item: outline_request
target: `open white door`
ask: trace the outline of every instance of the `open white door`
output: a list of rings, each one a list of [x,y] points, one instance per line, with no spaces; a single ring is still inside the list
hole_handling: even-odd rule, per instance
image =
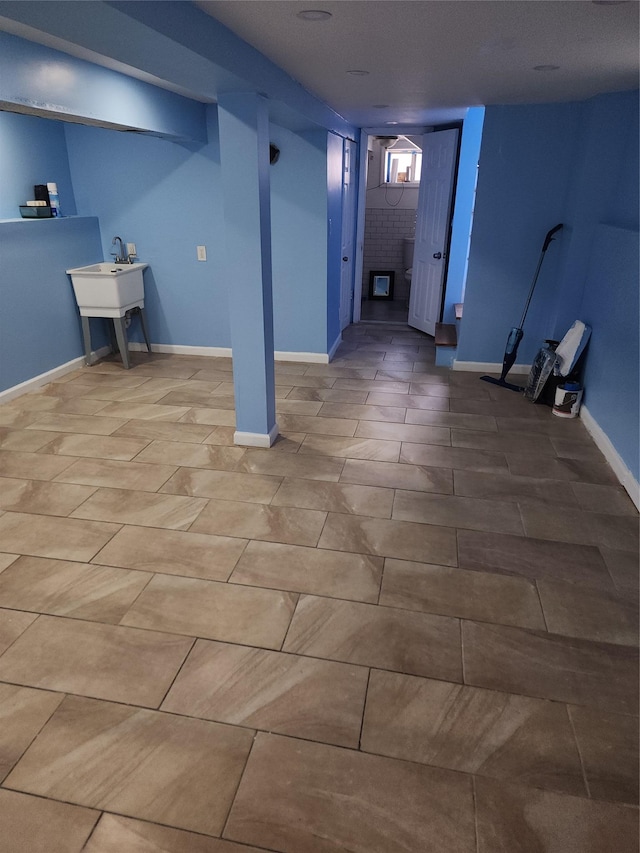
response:
[[[425,133],[423,140],[422,173],[419,191],[416,230],[408,320],[408,324],[434,337],[436,323],[439,322],[448,247],[450,214],[459,130],[455,129]]]
[[[355,211],[356,197],[355,193],[356,181],[355,169],[356,161],[356,143],[346,138],[344,142],[343,167],[342,209],[342,227],[341,248],[342,252],[340,309],[340,327],[341,331],[351,323],[352,315],[355,221]]]

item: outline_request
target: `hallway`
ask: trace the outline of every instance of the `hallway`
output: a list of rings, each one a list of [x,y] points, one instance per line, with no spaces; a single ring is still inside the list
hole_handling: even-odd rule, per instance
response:
[[[278,421],[282,436],[270,451],[235,447],[231,359],[132,353],[136,367],[124,372],[118,360],[104,360],[0,407],[0,853],[506,853],[632,853],[637,850],[638,750],[638,516],[580,421],[566,420],[471,375],[435,367],[433,339],[402,326],[360,324],[349,329],[332,364],[276,363]]]

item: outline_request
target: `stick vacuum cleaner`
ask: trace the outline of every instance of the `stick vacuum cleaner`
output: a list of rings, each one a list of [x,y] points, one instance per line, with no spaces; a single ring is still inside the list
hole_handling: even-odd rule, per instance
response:
[[[518,392],[524,391],[523,387],[508,382],[504,379],[516,360],[519,345],[523,337],[523,327],[545,254],[556,233],[563,228],[563,224],[558,224],[546,234],[540,257],[538,262],[519,326],[511,329],[506,344],[501,375],[499,379],[486,375],[480,377],[481,380]]]

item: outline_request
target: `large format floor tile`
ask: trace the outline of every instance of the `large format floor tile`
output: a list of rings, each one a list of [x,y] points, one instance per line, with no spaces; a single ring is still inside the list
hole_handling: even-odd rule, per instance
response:
[[[0,509],[15,512],[67,516],[90,496],[94,493],[95,489],[89,487],[56,482],[21,479],[0,478]]]
[[[122,619],[122,624],[142,628],[278,649],[282,643],[297,601],[297,596],[291,593],[164,575],[156,575]]]
[[[578,706],[569,706],[569,710],[583,764],[587,784],[590,795],[597,799],[617,801],[637,805],[639,793],[639,763],[638,758],[639,742],[639,726],[637,717],[615,714],[609,714]]]
[[[612,589],[613,583],[600,551],[596,547],[584,545],[571,545],[566,543],[476,531],[458,530],[458,551],[460,567],[479,571],[521,575],[532,578],[562,580],[585,584],[589,586]]]
[[[0,517],[0,537],[1,547],[7,551],[28,555],[80,561],[89,561],[119,529],[118,525],[100,521],[82,520],[74,518],[55,518],[48,516],[32,514],[7,512]]]
[[[62,694],[55,693],[7,684],[0,684],[0,783],[4,779],[64,698]]]
[[[201,470],[188,467],[179,469],[160,490],[165,493],[211,498],[222,498],[233,501],[240,501],[269,504],[281,485],[281,478],[277,477],[246,474],[214,470]]]
[[[179,674],[162,706],[163,710],[260,729],[353,748],[358,746],[368,673],[366,668],[271,651],[199,640]]]
[[[78,697],[67,697],[7,779],[7,786],[30,793],[213,835],[221,833],[253,739],[253,734],[250,730]]]
[[[307,596],[301,596],[283,647],[284,651],[444,679],[460,682],[462,677],[460,635],[458,620],[441,616],[404,611],[399,609]]]
[[[236,447],[232,359],[133,351],[130,371],[117,356],[71,372],[0,407],[0,853],[491,853],[629,853],[636,849],[638,785],[638,515],[579,418],[564,420],[469,373],[436,367],[433,340],[403,322],[349,326],[331,364],[276,362],[276,413],[280,434],[271,448]]]
[[[153,707],[159,705],[191,647],[194,640],[167,634],[62,618],[39,616],[0,658],[0,680],[28,686]]]
[[[475,853],[472,792],[469,779],[459,774],[410,763],[277,736],[260,734],[253,749],[224,833],[225,838],[261,845],[286,853],[324,853],[328,851],[348,850],[354,853],[413,853],[432,849],[444,853]]]
[[[103,622],[118,622],[149,581],[149,574],[103,566],[31,557],[21,557],[9,567],[0,573],[0,606],[22,610]]]
[[[286,478],[271,501],[271,505],[296,507],[362,515],[371,517],[390,518],[394,501],[394,490],[376,487]]]
[[[475,784],[477,823],[478,853],[585,853],[591,851],[602,853],[637,853],[638,813],[636,809],[543,791],[532,788],[517,787],[478,777]]]
[[[146,492],[109,488],[101,488],[73,513],[71,517],[144,526],[185,530],[192,524],[206,505],[206,499],[164,494],[154,494]]]
[[[382,558],[367,555],[346,553],[274,543],[251,541],[247,547],[230,578],[234,583],[292,591],[376,603],[379,593],[383,562]]]
[[[638,645],[638,612],[637,601],[627,595],[607,590],[593,589],[545,579],[537,582],[547,627],[550,632],[581,638],[625,645]]]
[[[388,558],[385,562],[381,593],[379,603],[384,605],[501,624],[545,630],[545,623],[536,588],[533,582],[524,578],[472,571],[442,566],[396,560]]]
[[[573,703],[601,710],[638,714],[638,650],[632,648],[569,638],[557,635],[500,626],[468,622],[463,622],[463,639],[465,682],[473,685]]]
[[[319,547],[323,548],[411,560],[422,560],[435,564],[456,565],[455,529],[447,527],[395,520],[377,519],[334,513],[329,513],[318,543]]]
[[[221,500],[211,499],[190,529],[194,532],[236,536],[247,539],[253,539],[299,545],[316,546],[325,522],[326,512],[288,507],[269,506],[262,504],[245,502],[234,500]]]
[[[559,703],[375,670],[371,672],[362,736],[362,749],[411,761],[518,782],[557,791],[586,796],[580,761],[566,707]]]
[[[0,655],[13,644],[16,639],[38,618],[36,614],[7,609],[0,609]]]
[[[392,515],[394,519],[461,528],[465,528],[519,535],[524,533],[518,508],[506,502],[454,496],[436,495],[409,491],[397,490]]]
[[[90,486],[126,489],[155,492],[177,471],[174,465],[152,464],[103,459],[80,459],[68,467],[55,478],[58,483],[73,483]]]
[[[57,853],[80,853],[99,817],[99,812],[61,802],[2,789],[0,793],[0,853]]]
[[[198,834],[111,814],[104,813],[82,853],[161,853],[262,853],[257,848],[245,846]]]
[[[125,525],[120,530],[94,558],[94,562],[117,567],[213,580],[227,580],[247,544],[246,540],[230,537]]]

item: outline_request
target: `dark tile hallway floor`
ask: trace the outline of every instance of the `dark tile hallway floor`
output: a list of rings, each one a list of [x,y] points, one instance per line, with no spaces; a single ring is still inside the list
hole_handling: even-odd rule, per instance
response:
[[[137,354],[130,372],[111,359],[0,406],[0,853],[603,853],[637,852],[638,748],[638,519],[635,509],[579,420],[567,421],[473,375],[435,368],[432,340],[405,327],[362,324],[349,329],[331,365],[277,363],[277,410],[282,437],[270,451],[233,447],[234,407],[230,359]]]

